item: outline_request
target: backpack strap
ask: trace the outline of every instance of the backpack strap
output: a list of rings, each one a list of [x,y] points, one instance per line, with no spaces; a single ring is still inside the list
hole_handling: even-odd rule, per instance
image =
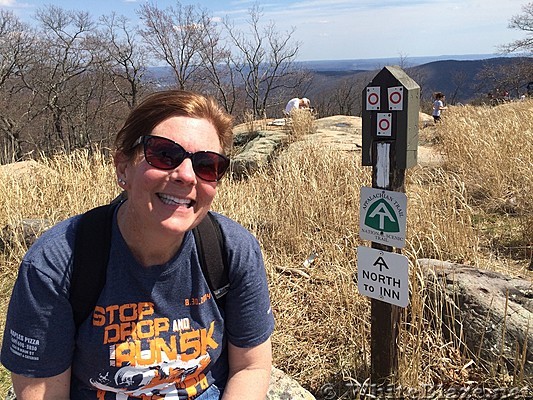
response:
[[[105,284],[107,268],[110,253],[112,225],[114,212],[121,199],[117,198],[109,204],[88,211],[82,215],[77,228],[74,249],[73,269],[71,279],[70,298],[76,330],[92,313]],[[218,306],[223,309],[225,304],[224,295],[229,291],[229,284],[228,271],[222,234],[218,223],[210,211],[199,225],[193,229],[197,250],[202,271]]]
[[[107,265],[110,251],[113,214],[118,203],[111,203],[88,211],[82,215],[77,228],[74,249],[73,265],[69,300],[72,306],[75,325],[77,330],[83,321],[88,318],[94,309],[102,289],[105,284]]]
[[[226,254],[223,243],[222,233],[219,224],[212,213],[208,212],[207,216],[202,220],[198,226],[193,229],[198,254],[203,273],[219,307],[224,309],[225,301],[225,296],[229,289],[229,283],[227,261],[223,255]]]

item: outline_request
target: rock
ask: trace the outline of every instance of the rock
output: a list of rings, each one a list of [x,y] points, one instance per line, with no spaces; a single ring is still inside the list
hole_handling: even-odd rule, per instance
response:
[[[10,387],[7,392],[6,395],[5,400],[17,400],[13,389],[14,388]]]
[[[45,219],[25,219],[14,225],[7,225],[2,229],[0,239],[0,251],[4,251],[8,247],[21,242],[21,239],[28,249],[42,233],[53,225],[52,221]]]
[[[271,130],[273,131],[258,131],[254,139],[247,143],[242,151],[231,159],[230,170],[233,177],[237,179],[244,178],[257,171],[268,164],[276,153],[287,140],[288,136],[285,131]]]
[[[30,180],[34,182],[43,179],[48,179],[52,176],[57,176],[58,174],[56,171],[34,160],[29,160],[25,161],[21,161],[3,165],[0,165],[0,174],[4,174],[5,176],[18,181],[25,179]]]
[[[429,126],[433,126],[435,125],[433,116],[422,112],[419,112],[419,128],[422,129]]]
[[[431,311],[442,310],[442,315],[428,316],[438,323],[442,323],[442,328],[451,341],[467,348],[474,361],[490,370],[495,367],[504,368],[511,374],[533,376],[533,312],[533,290],[531,282],[523,279],[508,277],[499,273],[467,266],[429,259],[419,259],[418,264],[424,269],[430,291]],[[521,372],[521,360],[525,361]]]
[[[315,398],[312,394],[302,387],[293,379],[280,370],[274,367],[272,367],[270,384],[268,394],[267,392],[266,400],[315,400]]]
[[[315,120],[316,132],[303,138],[303,140],[318,142],[323,145],[344,151],[360,151],[362,144],[362,118],[353,116],[333,116]]]
[[[238,179],[246,177],[269,164],[280,152],[286,144],[297,147],[308,141],[318,143],[322,146],[326,146],[341,151],[360,152],[362,145],[362,117],[339,115],[314,120],[314,133],[304,135],[295,142],[291,141],[288,127],[284,126],[284,120],[273,120],[265,124],[267,130],[258,130],[250,132],[248,124],[237,125],[234,129],[234,147],[243,147],[241,152],[232,157],[230,170],[234,178]],[[440,166],[444,161],[443,156],[436,152],[435,148],[431,146],[418,145],[417,161],[422,166]],[[427,114],[420,113],[420,127],[433,124],[433,117]]]

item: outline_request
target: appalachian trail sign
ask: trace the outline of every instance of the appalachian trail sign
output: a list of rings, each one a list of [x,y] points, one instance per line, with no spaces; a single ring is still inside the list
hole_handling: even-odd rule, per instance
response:
[[[399,248],[405,247],[407,198],[404,193],[374,188],[362,187],[360,197],[360,237],[363,239]]]

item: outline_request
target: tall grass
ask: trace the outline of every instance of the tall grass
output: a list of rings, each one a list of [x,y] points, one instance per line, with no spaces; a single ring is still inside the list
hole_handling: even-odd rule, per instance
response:
[[[442,150],[446,156],[448,170],[457,172],[463,179],[469,191],[470,199],[483,205],[487,210],[505,211],[514,205],[521,213],[530,209],[533,185],[533,129],[531,118],[533,107],[531,102],[521,102],[502,105],[498,107],[463,107],[455,108],[447,115],[439,129],[442,133]]]
[[[317,394],[323,384],[344,379],[361,382],[369,376],[370,307],[368,298],[359,295],[354,280],[358,245],[365,244],[359,238],[359,193],[361,186],[371,186],[371,168],[361,166],[360,153],[342,151],[306,141],[295,141],[268,167],[245,180],[224,179],[220,184],[213,208],[237,220],[256,235],[263,249],[276,321],[276,330],[273,337],[275,363]],[[469,380],[500,379],[472,366],[464,368],[470,361],[437,329],[433,328],[427,318],[429,289],[416,262],[416,258],[429,257],[481,266],[488,254],[480,251],[492,232],[478,228],[484,216],[500,211],[507,200],[514,198],[514,214],[523,227],[521,246],[526,246],[531,237],[531,225],[524,222],[532,216],[527,206],[533,202],[531,187],[532,122],[526,123],[527,105],[489,109],[468,107],[451,109],[432,135],[437,135],[448,161],[445,167],[415,167],[407,173],[408,219],[407,245],[404,251],[410,262],[410,307],[403,312],[400,333],[398,382],[405,387],[437,383],[460,383]],[[68,216],[107,202],[118,193],[111,160],[99,153],[92,155],[81,152],[71,156],[62,156],[40,161],[29,170],[16,174],[6,168],[0,169],[0,198],[4,206],[0,211],[0,226],[13,225],[24,218],[45,218],[56,222]],[[2,264],[0,310],[2,326],[10,290],[20,258],[26,249],[24,243],[14,243],[0,255]],[[2,389],[7,387],[7,372],[3,370],[0,382]],[[317,256],[313,262],[303,263],[312,254]],[[508,384],[502,376],[501,385]]]
[[[446,169],[460,176],[466,190],[468,202],[474,206],[477,229],[485,231],[479,234],[485,237],[483,245],[493,252],[497,246],[500,252],[508,256],[531,257],[533,241],[533,175],[533,122],[531,116],[533,112],[533,102],[525,101],[501,105],[497,107],[468,107],[453,108],[439,128],[442,150],[447,160]]]
[[[19,228],[21,221],[27,219],[44,219],[54,223],[85,210],[110,201],[119,192],[110,158],[100,151],[91,152],[79,151],[67,156],[62,154],[52,158],[43,158],[37,161],[29,161],[0,167],[0,198],[2,202],[0,209],[0,229],[4,228],[1,239],[9,240],[9,244],[0,255],[0,329],[2,333],[8,300],[20,260],[27,249]],[[2,392],[7,386],[7,376],[4,371],[0,376],[0,398],[4,398]]]

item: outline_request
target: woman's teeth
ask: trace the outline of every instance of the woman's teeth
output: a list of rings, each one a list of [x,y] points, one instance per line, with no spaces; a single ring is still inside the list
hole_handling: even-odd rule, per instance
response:
[[[172,196],[160,193],[158,196],[164,204],[171,205],[183,205],[187,207],[189,207],[192,205],[192,201],[189,199],[179,198]]]

